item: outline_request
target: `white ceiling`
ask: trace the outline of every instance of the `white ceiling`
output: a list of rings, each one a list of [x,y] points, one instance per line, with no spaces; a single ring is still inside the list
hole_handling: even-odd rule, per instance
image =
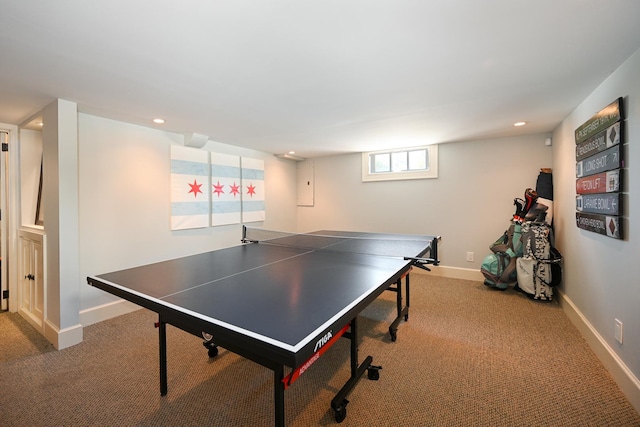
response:
[[[640,46],[640,0],[279,0],[66,0],[62,1],[0,0],[0,123],[21,124],[57,97],[77,102],[79,111],[174,132],[207,134],[211,140],[277,154],[293,150],[303,157],[464,140],[549,132]],[[167,119],[161,127],[150,122],[155,116]],[[511,126],[520,119],[529,122],[523,129]]]

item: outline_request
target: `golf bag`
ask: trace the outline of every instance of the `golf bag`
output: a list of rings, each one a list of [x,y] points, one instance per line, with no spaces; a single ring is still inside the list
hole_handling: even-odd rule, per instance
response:
[[[551,301],[553,297],[553,288],[561,282],[562,274],[561,262],[563,257],[553,246],[552,225],[553,190],[550,170],[542,170],[539,176],[536,190],[529,188],[525,190],[523,199],[519,198],[514,199],[515,211],[509,229],[495,242],[490,247],[492,253],[483,259],[481,271],[485,278],[484,284],[489,287],[504,290],[511,286],[535,300],[542,301]]]
[[[534,300],[549,301],[553,300],[553,288],[561,282],[562,271],[561,267],[562,255],[552,246],[552,228],[547,222],[526,222],[521,226],[522,238],[522,256],[516,260],[517,282],[515,289],[521,291]]]
[[[500,238],[490,245],[491,254],[485,257],[481,265],[481,271],[485,278],[484,284],[489,287],[501,290],[505,290],[510,286],[515,286],[517,282],[517,276],[516,261],[522,254],[521,231],[521,225],[526,215],[536,202],[537,196],[536,192],[528,187],[524,194],[524,199],[516,198],[514,202],[516,209],[509,227]]]
[[[518,257],[522,255],[521,232],[521,225],[513,221],[510,226],[499,239],[498,239],[489,247],[493,253],[484,258],[481,267],[481,271],[485,278],[484,284],[489,287],[503,290],[515,285],[517,280],[516,261]]]

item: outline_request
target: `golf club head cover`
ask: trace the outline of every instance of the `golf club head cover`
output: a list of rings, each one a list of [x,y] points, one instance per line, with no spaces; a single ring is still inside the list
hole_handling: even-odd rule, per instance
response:
[[[525,191],[524,195],[525,199],[525,204],[523,208],[522,217],[523,217],[528,213],[532,206],[536,203],[538,196],[536,191],[528,187]]]
[[[519,198],[515,198],[513,203],[516,207],[516,210],[513,216],[513,220],[518,223],[521,223],[523,219],[525,214],[522,212],[524,212],[525,202],[524,200]]]

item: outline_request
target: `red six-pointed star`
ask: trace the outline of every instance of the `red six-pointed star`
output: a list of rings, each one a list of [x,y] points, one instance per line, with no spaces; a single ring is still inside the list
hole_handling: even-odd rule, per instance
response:
[[[194,198],[197,198],[197,194],[202,192],[203,191],[199,188],[203,185],[201,184],[197,184],[197,180],[196,182],[195,178],[193,184],[188,184],[191,188],[189,192],[187,193],[194,193]]]
[[[239,188],[240,186],[235,183],[235,180],[233,184],[233,185],[229,186],[231,187],[231,193],[236,197],[240,192]]]
[[[213,193],[217,194],[218,196],[219,198],[221,194],[224,194],[223,187],[225,186],[220,184],[219,179],[216,186],[216,184],[213,184],[214,189]]]
[[[252,184],[250,184],[247,188],[247,194],[251,196],[252,196],[257,193],[256,192],[255,190],[257,188]]]

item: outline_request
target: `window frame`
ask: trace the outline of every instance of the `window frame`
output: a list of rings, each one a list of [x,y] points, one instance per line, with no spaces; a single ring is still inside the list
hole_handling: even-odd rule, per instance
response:
[[[366,152],[362,152],[362,182],[368,182],[419,179],[431,179],[438,178],[438,144],[432,145],[382,150]],[[390,158],[392,153],[416,151],[423,149],[427,150],[428,162],[428,169],[384,172],[376,173],[370,172],[370,159],[374,156],[380,154],[389,154]]]

